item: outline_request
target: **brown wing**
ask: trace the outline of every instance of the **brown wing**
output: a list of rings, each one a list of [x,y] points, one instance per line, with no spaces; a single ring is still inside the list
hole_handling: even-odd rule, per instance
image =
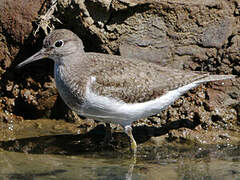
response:
[[[187,84],[207,76],[207,74],[203,74],[172,69],[166,67],[162,67],[156,64],[137,60],[127,59],[120,56],[114,56],[101,54],[89,53],[88,52],[88,56],[93,64],[95,70],[91,72],[91,76],[96,77],[96,81],[91,87],[93,91],[100,95],[116,98],[124,101],[130,103],[143,102],[148,101],[160,96],[166,92]]]

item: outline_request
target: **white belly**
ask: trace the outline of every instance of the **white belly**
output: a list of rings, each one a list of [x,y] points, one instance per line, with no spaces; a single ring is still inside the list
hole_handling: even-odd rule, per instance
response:
[[[176,100],[184,93],[189,90],[199,85],[198,83],[192,83],[179,88],[168,92],[164,95],[154,100],[152,100],[142,103],[138,103],[130,104],[108,97],[98,95],[91,91],[90,86],[91,83],[88,83],[86,91],[86,99],[82,107],[80,112],[83,116],[90,117],[94,119],[99,120],[106,122],[115,123],[119,124],[123,126],[129,125],[133,122],[140,119],[145,118],[158,113],[169,106]],[[90,81],[94,81],[94,77],[93,79]]]

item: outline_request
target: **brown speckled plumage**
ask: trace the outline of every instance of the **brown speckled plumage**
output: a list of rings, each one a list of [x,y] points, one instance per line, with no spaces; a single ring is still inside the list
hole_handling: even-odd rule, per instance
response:
[[[199,79],[204,78],[209,75],[208,74],[189,72],[184,72],[179,70],[175,70],[160,66],[155,64],[137,60],[124,58],[120,56],[115,56],[102,54],[92,53],[87,53],[87,58],[85,59],[91,65],[93,70],[89,75],[96,77],[96,82],[92,85],[93,91],[100,95],[117,98],[127,103],[145,102],[159,97],[168,91],[172,90],[190,83]]]

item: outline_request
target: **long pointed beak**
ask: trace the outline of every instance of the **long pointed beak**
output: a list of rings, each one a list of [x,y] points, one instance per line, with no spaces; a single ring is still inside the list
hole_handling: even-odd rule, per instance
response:
[[[42,48],[41,50],[27,59],[16,66],[17,70],[18,69],[24,66],[25,66],[25,65],[30,63],[41,59],[49,57],[48,56],[48,54],[45,48]]]

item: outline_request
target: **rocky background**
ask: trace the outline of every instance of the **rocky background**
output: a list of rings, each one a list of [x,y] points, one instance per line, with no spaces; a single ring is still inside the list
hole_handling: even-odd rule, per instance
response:
[[[60,0],[56,1],[32,0],[1,0],[0,6],[0,147],[4,149],[29,152],[71,153],[89,150],[95,150],[101,148],[105,132],[105,127],[103,123],[79,117],[68,109],[59,96],[55,87],[53,76],[53,62],[49,60],[44,60],[33,63],[20,70],[15,69],[16,65],[39,50],[42,46],[42,41],[48,32],[55,28],[66,28],[72,30],[84,41],[85,51],[99,52],[113,54],[140,59],[179,69],[209,72],[213,74],[232,74],[240,76],[240,2],[236,0],[101,0]],[[189,145],[208,144],[231,144],[240,142],[240,78],[210,83],[188,92],[173,105],[158,115],[134,123],[134,135],[138,143],[161,145],[163,143],[168,143]],[[128,146],[128,138],[117,125],[111,125],[114,133],[113,138],[108,146],[112,149],[120,149]]]

